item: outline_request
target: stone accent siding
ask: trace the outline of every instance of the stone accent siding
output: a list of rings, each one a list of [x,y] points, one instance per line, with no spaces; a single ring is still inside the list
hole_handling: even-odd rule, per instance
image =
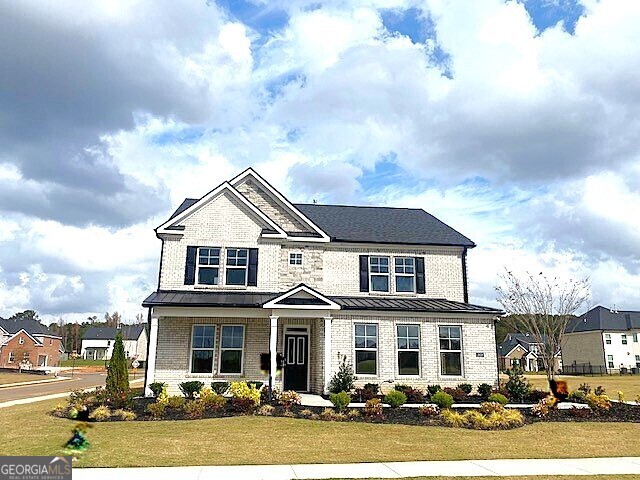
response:
[[[258,185],[251,180],[247,180],[235,188],[273,221],[277,224],[284,230],[288,232],[314,232],[311,229],[275,201],[270,194],[261,189]]]
[[[279,254],[279,291],[286,291],[301,283],[304,283],[312,288],[323,290],[323,260],[324,254],[321,247],[305,246],[298,247],[286,245],[281,248]],[[302,265],[289,265],[289,253],[302,253]]]

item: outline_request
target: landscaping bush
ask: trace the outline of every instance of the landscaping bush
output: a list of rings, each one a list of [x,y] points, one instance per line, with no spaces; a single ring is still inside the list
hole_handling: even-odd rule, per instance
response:
[[[441,386],[436,384],[437,385],[428,385],[427,388],[428,394],[431,396],[436,394],[437,392],[442,390]]]
[[[350,409],[347,413],[347,418],[352,420],[360,417],[361,416],[361,412],[359,410],[355,409]]]
[[[296,392],[292,390],[287,391],[283,391],[280,397],[279,401],[285,410],[290,410],[293,405],[301,405],[301,396]]]
[[[509,378],[505,385],[505,387],[511,399],[515,402],[522,403],[528,396],[531,390],[531,386],[528,381],[524,378],[523,371],[519,366],[506,371]]]
[[[388,404],[393,408],[397,408],[406,403],[408,397],[402,392],[397,390],[393,390],[386,394],[384,398],[384,402]]]
[[[531,408],[531,413],[535,415],[540,418],[545,418],[549,415],[550,411],[554,408],[557,402],[556,398],[551,395],[541,400]]]
[[[341,421],[346,420],[346,415],[342,413],[338,412],[336,412],[332,409],[328,408],[325,408],[319,417],[323,420],[330,421]]]
[[[394,390],[397,391],[404,392],[404,391],[412,388],[412,387],[406,384],[395,384],[394,386]]]
[[[488,425],[490,429],[505,429],[518,427],[524,425],[524,417],[520,412],[514,409],[506,409],[500,413],[493,413],[488,416]]]
[[[371,418],[381,418],[383,415],[383,406],[381,400],[377,398],[373,398],[375,399],[368,400],[365,404],[363,411],[364,415]]]
[[[529,393],[526,399],[529,402],[535,403],[548,397],[549,396],[549,392],[537,389],[532,389]]]
[[[460,402],[466,400],[467,396],[467,394],[462,390],[458,388],[454,388],[446,387],[442,390],[446,393],[452,396],[452,397],[456,402]]]
[[[578,388],[578,391],[582,392],[585,396],[589,393],[591,393],[591,387],[590,385],[586,383],[582,383]]]
[[[267,404],[263,405],[258,409],[257,414],[263,416],[272,416],[275,410],[275,407],[271,405]]]
[[[621,392],[620,389],[617,393],[618,397],[618,402],[623,403],[625,402],[624,394],[622,390]]]
[[[499,413],[504,410],[504,406],[497,402],[484,402],[479,405],[478,411],[485,415],[488,415],[492,413]]]
[[[259,404],[255,402],[253,398],[234,397],[232,400],[232,404],[233,410],[239,413],[251,413],[256,409]]]
[[[127,362],[124,349],[122,333],[119,331],[116,336],[112,355],[107,368],[106,389],[106,397],[109,404],[116,407],[123,407],[129,403],[130,389],[128,375]]]
[[[508,398],[504,395],[500,393],[494,393],[488,396],[487,400],[490,402],[495,402],[499,403],[504,406],[505,405],[509,402]]]
[[[250,388],[252,385],[258,390],[259,390],[263,387],[264,383],[265,382],[259,381],[246,381],[247,384]]]
[[[205,387],[201,390],[199,399],[205,406],[207,408],[214,410],[220,410],[225,406],[227,402],[227,398],[219,394],[213,392],[212,390]]]
[[[452,427],[459,428],[463,427],[465,425],[465,421],[464,417],[461,413],[451,410],[447,408],[441,412],[440,417],[443,422],[446,426]]]
[[[431,402],[435,404],[442,409],[450,409],[454,402],[453,397],[449,394],[441,390],[431,396]]]
[[[151,382],[153,383],[149,384],[149,388],[155,397],[158,397],[162,391],[166,386],[167,385],[163,382]]]
[[[67,412],[67,416],[72,419],[87,420],[90,412],[98,407],[104,405],[107,401],[105,389],[98,387],[94,389],[86,391],[76,390],[71,393],[68,401]]]
[[[585,403],[586,401],[586,394],[583,390],[577,389],[579,390],[574,391],[569,394],[568,399],[570,402],[581,403]],[[590,393],[590,390],[586,393]]]
[[[260,405],[261,395],[260,391],[256,389],[253,385],[249,386],[246,382],[233,382],[230,386],[230,393],[234,401],[239,400],[249,399],[254,402],[254,406]]]
[[[461,383],[456,387],[461,390],[467,395],[471,394],[473,387],[471,384],[467,383]]]
[[[378,394],[380,389],[379,384],[373,383],[368,383],[364,384],[363,389],[371,392],[374,396]]]
[[[100,406],[95,409],[89,414],[88,418],[95,421],[103,421],[108,419],[112,416],[110,409],[106,406]]]
[[[354,387],[354,382],[356,378],[351,363],[347,362],[347,357],[344,355],[337,371],[330,380],[328,388],[330,393],[350,392]]]
[[[148,405],[146,409],[147,413],[149,413],[153,419],[162,419],[165,415],[166,403],[162,402],[155,402]]]
[[[166,406],[173,409],[179,409],[183,408],[186,402],[185,398],[181,396],[172,396],[167,398],[166,402]]]
[[[411,387],[407,387],[402,390],[398,390],[401,392],[407,397],[407,403],[422,403],[425,401],[425,397],[424,392],[418,389]]]
[[[485,383],[478,385],[477,389],[478,393],[482,398],[486,398],[490,395],[492,390],[492,386],[486,383]]]
[[[438,415],[440,411],[439,407],[435,405],[423,405],[418,408],[418,410],[420,415],[426,417],[430,417]]]
[[[371,391],[371,390],[364,388],[356,388],[354,392],[354,398],[358,400],[358,402],[365,402],[371,399],[376,397],[376,394]]]
[[[224,395],[228,391],[230,386],[230,382],[224,381],[215,381],[211,383],[211,388],[213,392],[219,395]]]
[[[600,386],[597,386],[594,390],[593,394],[594,393],[597,397],[598,396],[606,395],[606,391],[604,387]]]
[[[445,425],[458,428],[462,427],[471,429],[490,430],[512,428],[524,425],[524,418],[521,413],[515,410],[511,410],[503,409],[503,410],[485,414],[478,410],[468,410],[463,414],[450,410],[444,410],[441,414],[441,419]]]
[[[113,412],[113,417],[117,418],[124,421],[132,421],[136,419],[136,415],[134,412],[122,409],[118,409]]]
[[[344,391],[338,393],[334,393],[330,394],[330,400],[338,412],[341,412],[346,409],[348,405],[351,401],[351,399],[348,393]]]
[[[204,387],[204,383],[200,381],[186,381],[188,382],[183,382],[178,385],[185,398],[190,399],[194,399],[195,397],[200,391]]]
[[[586,402],[593,411],[598,414],[603,413],[607,411],[611,408],[611,404],[610,400],[606,395],[602,394],[589,393],[585,397]]]
[[[299,416],[305,418],[309,418],[313,416],[314,415],[312,411],[309,409],[304,409],[299,412]]]
[[[260,391],[260,397],[261,403],[267,403],[270,401],[269,396],[270,391],[271,393],[271,401],[276,403],[279,401],[281,393],[280,393],[279,389],[275,388],[272,389],[268,386],[264,386]]]
[[[205,403],[200,400],[189,400],[184,406],[184,411],[187,418],[192,419],[199,419],[204,417],[205,409]]]

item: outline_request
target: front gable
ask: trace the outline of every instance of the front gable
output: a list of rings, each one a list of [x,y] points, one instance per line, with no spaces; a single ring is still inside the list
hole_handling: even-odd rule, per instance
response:
[[[301,284],[264,304],[262,308],[269,309],[308,309],[339,310],[340,306],[336,303],[323,295],[319,292],[303,284]]]

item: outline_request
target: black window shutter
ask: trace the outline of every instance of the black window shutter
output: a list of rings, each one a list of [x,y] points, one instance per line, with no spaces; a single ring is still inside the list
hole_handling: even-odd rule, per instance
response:
[[[247,286],[257,286],[258,259],[258,248],[249,249],[249,256],[248,271]]]
[[[415,257],[416,269],[416,292],[420,294],[424,294],[426,292],[425,287],[425,266],[423,257]]]
[[[185,267],[185,272],[184,285],[194,285],[195,283],[196,260],[197,252],[198,247],[194,246],[187,246],[186,260]]]
[[[359,265],[360,267],[360,292],[368,292],[369,290],[368,258],[370,258],[366,255],[360,255]]]

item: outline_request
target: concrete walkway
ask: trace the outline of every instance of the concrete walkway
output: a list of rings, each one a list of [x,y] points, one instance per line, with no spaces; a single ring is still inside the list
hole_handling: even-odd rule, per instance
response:
[[[152,468],[117,468],[113,469],[79,468],[73,470],[73,480],[111,480],[115,478],[143,480],[218,480],[229,479],[258,480],[326,479],[331,478],[398,478],[418,476],[486,476],[543,475],[562,478],[561,475],[585,475],[608,474],[612,475],[633,474],[640,474],[640,457],[622,457],[616,458],[554,459],[465,460],[459,461],[392,462],[382,463],[338,464],[263,465],[239,466],[156,467]]]

